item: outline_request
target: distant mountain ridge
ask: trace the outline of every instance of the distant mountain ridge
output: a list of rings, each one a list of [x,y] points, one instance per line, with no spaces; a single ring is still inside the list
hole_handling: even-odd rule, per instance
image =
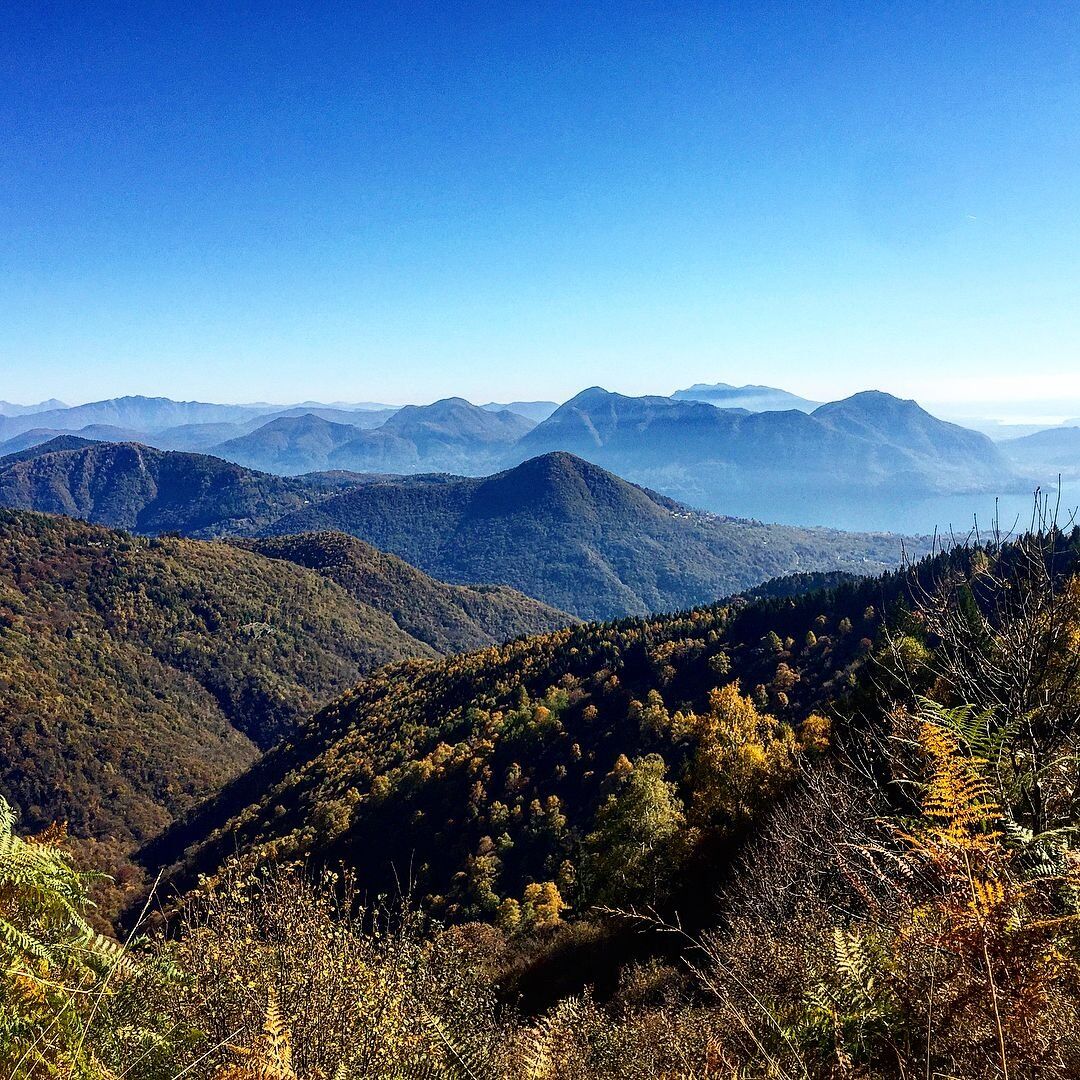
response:
[[[347,422],[359,427],[375,427],[397,411],[395,407],[364,403],[349,407],[342,404],[326,405],[315,402],[283,406],[264,403],[232,405],[136,396],[109,399],[70,407],[54,401],[43,403],[51,408],[15,407],[23,411],[7,414],[0,412],[0,442],[36,428],[85,433],[87,425],[105,425],[137,433],[145,440],[156,440],[160,434],[165,436],[160,449],[203,449],[209,444],[204,433],[193,429],[220,425],[214,442],[240,436],[257,427],[278,417],[311,413],[330,420]],[[186,429],[193,440],[189,445],[181,439]]]
[[[1080,477],[1080,426],[1063,425],[1038,432],[1028,436],[1004,441],[998,444],[1003,454],[1018,467],[1037,474],[1037,478],[1044,483],[1052,482],[1058,473],[1067,478]]]
[[[500,463],[509,449],[536,424],[522,415],[505,410],[496,411],[480,408],[461,398],[447,398],[425,406],[405,406],[374,431],[361,433],[355,440],[335,450],[330,459],[331,467],[361,471],[380,469],[388,471],[440,471],[461,472],[470,475],[489,470]]]
[[[753,489],[775,490],[780,499],[786,489],[852,492],[857,495],[877,489],[893,492],[978,491],[1016,480],[1008,462],[988,437],[937,420],[917,405],[873,391],[823,406],[808,414],[797,410],[752,413],[744,410],[722,409],[701,402],[659,397],[630,398],[595,387],[578,394],[520,440],[516,448],[521,458],[564,448],[633,480],[694,504],[722,510],[725,492]]]
[[[441,470],[472,474],[500,464],[506,452],[522,434],[534,427],[534,422],[514,412],[479,408],[460,398],[447,398],[425,406],[406,406],[387,415],[373,411],[366,414],[367,424],[362,428],[347,417],[332,419],[328,410],[307,414],[295,409],[242,435],[208,448],[211,453],[253,468],[289,475],[325,470],[408,472]]]
[[[0,417],[15,417],[68,408],[65,403],[54,398],[31,405],[24,405],[0,400]]]
[[[811,412],[823,403],[810,400],[781,389],[767,386],[750,384],[738,386],[726,383],[706,384],[698,383],[688,388],[676,391],[670,396],[676,400],[693,400],[707,403],[719,408],[741,408],[751,412],[797,410]]]
[[[106,424],[148,432],[175,425],[212,422],[237,422],[247,420],[273,409],[255,406],[223,405],[190,401],[183,402],[165,398],[128,396],[35,413],[30,416],[7,418],[0,426],[0,436],[10,437],[34,427],[76,430],[91,424]]]

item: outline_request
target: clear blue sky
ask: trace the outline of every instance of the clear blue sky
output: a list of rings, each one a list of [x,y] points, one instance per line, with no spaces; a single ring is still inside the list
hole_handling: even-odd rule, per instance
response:
[[[1080,10],[1075,3],[568,3],[110,4],[66,2],[5,5],[0,27],[0,398],[81,400],[132,392],[221,400],[360,399],[425,401],[455,391],[476,400],[566,396],[593,382],[630,393],[663,392],[697,381],[763,381],[824,398],[872,385],[926,400],[1080,398]]]

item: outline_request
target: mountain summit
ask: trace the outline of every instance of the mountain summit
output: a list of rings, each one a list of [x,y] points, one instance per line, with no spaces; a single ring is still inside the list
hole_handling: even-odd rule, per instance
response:
[[[797,410],[811,412],[822,403],[809,400],[781,389],[767,386],[750,384],[738,386],[726,383],[706,384],[699,383],[685,389],[676,391],[671,396],[678,400],[694,400],[708,403],[720,408],[741,408],[751,412]]]

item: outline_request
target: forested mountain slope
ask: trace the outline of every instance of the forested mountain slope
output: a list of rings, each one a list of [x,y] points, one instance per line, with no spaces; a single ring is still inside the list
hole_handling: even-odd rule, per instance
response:
[[[827,974],[865,939],[843,937],[845,912],[887,931],[892,993],[902,993],[904,963],[924,994],[945,969],[954,987],[980,986],[983,976],[959,962],[933,969],[944,932],[960,957],[985,955],[964,940],[972,875],[958,859],[1017,860],[1011,871],[1041,880],[1064,862],[1056,826],[1075,818],[1076,705],[1080,700],[1079,530],[1021,544],[953,550],[876,580],[845,581],[807,594],[732,601],[676,615],[573,628],[446,660],[395,664],[350,690],[211,801],[142,850],[152,870],[171,863],[168,883],[183,890],[239,857],[237,872],[274,862],[352,868],[363,896],[392,893],[406,881],[411,901],[440,921],[491,921],[520,951],[513,992],[570,994],[588,985],[621,994],[620,964],[666,951],[663,941],[641,944],[646,919],[629,922],[615,912],[666,912],[684,928],[717,926],[703,948],[726,987],[765,986],[791,1014],[818,1007],[786,984],[809,961]],[[993,936],[1003,978],[1040,981],[1024,965],[1024,940]],[[1018,887],[1016,898],[988,899],[1036,931],[1053,926],[1020,909],[1037,888],[1001,876],[1002,888]],[[1069,771],[1049,776],[1032,796],[1022,781],[1046,754]],[[992,1054],[995,1044],[980,1008],[961,1037]],[[1028,716],[1027,744],[1035,759],[986,756],[1018,745],[1015,715]],[[1023,1023],[1023,1002],[1002,997],[1016,1024]],[[1023,665],[1034,681],[1021,687],[1006,676]],[[674,950],[694,949],[694,938],[666,935]],[[1008,659],[1005,681],[994,682],[991,664]],[[785,918],[798,928],[798,938],[784,943]],[[881,970],[882,958],[869,952],[864,970]],[[1011,833],[990,829],[999,819],[1016,824]],[[918,941],[919,956],[905,956],[905,942]]]
[[[173,538],[145,539],[67,519],[0,510],[0,792],[18,807],[28,828],[66,819],[77,836],[143,840],[232,776],[312,711],[378,665],[406,657],[433,657],[448,648],[474,648],[505,636],[558,626],[566,617],[507,589],[487,591],[451,587],[343,538],[300,538],[279,542],[277,552],[291,551],[292,560],[230,545]]]
[[[390,615],[400,628],[441,653],[466,651],[482,644],[502,642],[521,634],[559,628],[575,621],[572,616],[534,600],[506,586],[454,586],[432,578],[396,556],[387,554],[352,536],[333,532],[294,535],[260,540],[237,540],[232,543],[272,559],[283,559],[308,568],[337,583],[355,600]]]
[[[302,481],[259,473],[209,456],[156,450],[136,443],[100,444],[54,453],[33,452],[26,460],[0,460],[0,506],[62,514],[141,533],[172,531],[206,537],[253,531],[310,504],[316,496]]]
[[[357,866],[371,890],[391,889],[395,874],[410,873],[417,888],[438,913],[454,918],[494,917],[504,900],[520,901],[529,882],[551,882],[578,913],[603,900],[639,900],[660,890],[664,867],[627,866],[621,891],[606,880],[614,871],[599,825],[599,808],[643,760],[641,783],[692,782],[695,750],[722,719],[739,718],[762,766],[784,772],[798,743],[812,746],[829,725],[810,717],[850,690],[880,631],[882,612],[907,590],[908,575],[898,573],[884,578],[849,581],[803,595],[730,602],[681,614],[572,628],[441,661],[395,665],[360,683],[232,785],[192,820],[179,826],[145,852],[151,866],[187,858],[176,880],[189,882],[193,871],[213,869],[235,851],[285,858],[303,852]],[[750,698],[713,692],[737,682]],[[632,884],[635,873],[642,874],[643,893]]]

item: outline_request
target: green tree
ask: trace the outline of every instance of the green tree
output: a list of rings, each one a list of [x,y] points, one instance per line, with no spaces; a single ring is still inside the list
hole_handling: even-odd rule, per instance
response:
[[[634,761],[597,813],[594,829],[584,840],[587,857],[586,890],[590,902],[611,905],[634,902],[653,902],[661,895],[678,863],[679,842],[685,823],[683,806],[674,785],[666,780],[666,765],[661,755],[653,753]]]

